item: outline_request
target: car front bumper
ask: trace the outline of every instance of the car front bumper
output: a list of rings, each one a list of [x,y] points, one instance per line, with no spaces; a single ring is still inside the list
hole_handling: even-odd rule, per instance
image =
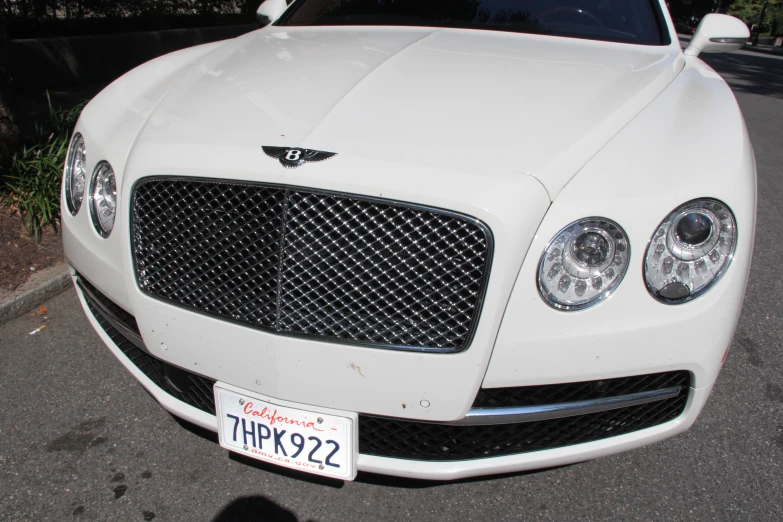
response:
[[[358,467],[359,471],[419,479],[436,480],[452,480],[481,475],[515,472],[564,465],[618,453],[650,444],[664,439],[686,430],[692,425],[706,402],[713,384],[682,391],[687,394],[687,401],[680,415],[669,421],[640,430],[583,443],[511,455],[461,460],[440,461],[393,458],[364,454],[359,454]],[[140,354],[147,359],[132,356],[141,352],[137,349],[129,346],[131,336],[115,321],[106,322],[108,314],[95,306],[95,297],[80,284],[79,277],[74,273],[74,279],[81,304],[90,322],[103,341],[126,368],[165,409],[176,416],[208,430],[217,431],[217,418],[204,406],[194,408],[192,399],[183,399],[160,385],[160,380],[145,365],[145,360],[151,360],[149,354]],[[271,399],[290,406],[307,409],[309,405]],[[200,394],[207,397],[211,390],[207,384],[201,384]],[[194,374],[189,374],[201,383],[214,382]]]

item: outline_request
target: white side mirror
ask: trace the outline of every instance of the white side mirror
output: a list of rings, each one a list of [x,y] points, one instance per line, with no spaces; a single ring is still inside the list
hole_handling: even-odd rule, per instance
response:
[[[256,13],[257,18],[263,23],[272,23],[278,19],[284,13],[288,6],[286,0],[265,0],[259,7]]]
[[[690,56],[697,56],[702,52],[708,53],[729,52],[740,49],[750,37],[750,33],[745,23],[734,17],[721,14],[712,13],[706,15],[701,21],[690,42],[689,46],[685,49],[684,54]]]

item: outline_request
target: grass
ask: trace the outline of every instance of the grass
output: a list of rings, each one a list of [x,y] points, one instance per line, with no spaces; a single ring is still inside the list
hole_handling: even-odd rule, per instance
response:
[[[60,193],[63,169],[72,131],[85,103],[66,109],[54,108],[47,92],[49,115],[44,122],[36,124],[36,137],[13,156],[10,169],[4,181],[3,200],[16,212],[20,215],[30,235],[38,241],[43,228],[48,225],[56,226],[60,213]]]

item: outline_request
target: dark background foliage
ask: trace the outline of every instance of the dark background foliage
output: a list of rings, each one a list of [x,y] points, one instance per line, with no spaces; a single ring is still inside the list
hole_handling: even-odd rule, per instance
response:
[[[783,34],[783,0],[669,0],[667,4],[674,20],[687,21],[693,19],[698,20],[710,12],[716,12],[728,14],[740,18],[750,26],[758,23],[762,9],[766,6],[765,16],[760,32],[769,34],[773,36]]]
[[[6,20],[10,39],[91,34],[102,34],[133,31],[155,30],[237,24],[255,22],[254,13],[262,0],[0,0],[0,13]]]

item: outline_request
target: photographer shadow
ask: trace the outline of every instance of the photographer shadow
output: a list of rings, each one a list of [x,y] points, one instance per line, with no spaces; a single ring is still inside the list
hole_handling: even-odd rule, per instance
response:
[[[300,522],[295,514],[289,510],[284,508],[272,501],[259,495],[236,498],[222,509],[212,520],[212,522],[253,521],[274,522]]]

